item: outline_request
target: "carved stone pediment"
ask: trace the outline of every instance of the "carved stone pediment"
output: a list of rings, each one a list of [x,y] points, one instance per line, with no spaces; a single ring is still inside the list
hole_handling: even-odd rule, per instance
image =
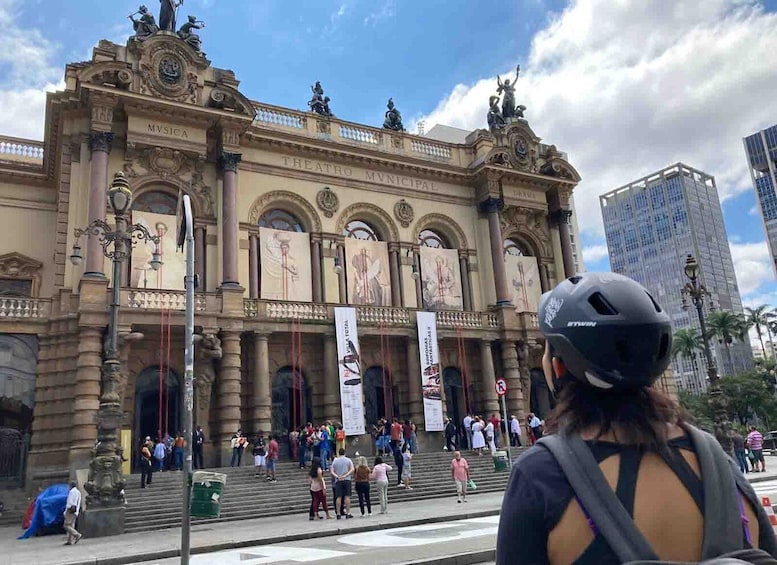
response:
[[[550,238],[547,215],[547,211],[517,206],[506,206],[500,215],[500,221],[503,235],[507,237],[517,234],[531,241],[542,256],[551,256]]]
[[[537,173],[539,169],[539,152],[540,138],[536,136],[525,120],[515,118],[510,120],[506,127],[492,132],[496,142],[494,148],[486,158],[486,162],[490,164],[508,167],[527,172]]]
[[[8,279],[27,280],[31,281],[31,297],[37,297],[40,289],[42,263],[17,252],[12,252],[0,256],[0,279]]]

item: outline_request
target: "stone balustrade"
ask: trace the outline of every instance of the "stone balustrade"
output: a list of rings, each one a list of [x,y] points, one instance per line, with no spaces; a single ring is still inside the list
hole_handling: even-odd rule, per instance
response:
[[[275,320],[280,319],[309,320],[317,321],[318,320],[327,320],[329,317],[327,306],[323,304],[305,303],[277,302],[267,302],[266,309],[267,318]]]
[[[287,128],[298,129],[305,129],[307,120],[304,112],[298,112],[279,107],[262,104],[255,104],[255,108],[257,112],[254,124],[258,126],[263,126]]]
[[[356,306],[357,322],[366,325],[406,326],[411,324],[410,309],[387,307]]]
[[[360,143],[376,145],[380,144],[382,139],[382,132],[346,124],[341,124],[339,127],[339,134],[342,139],[353,141]]]
[[[42,162],[44,155],[44,147],[43,142],[5,136],[0,136],[0,160],[23,161],[37,161]]]
[[[441,143],[434,143],[426,140],[418,139],[412,139],[411,144],[411,148],[412,152],[421,154],[434,159],[446,161],[450,160],[452,156],[452,151],[449,145]]]
[[[165,310],[184,311],[186,306],[186,297],[184,291],[150,290],[151,289],[133,290],[122,291],[122,296],[121,305],[132,309],[155,310]],[[208,308],[206,295],[202,293],[195,293],[194,301],[195,311],[205,312]]]
[[[437,311],[437,323],[438,327],[467,328],[475,328],[488,327],[484,322],[482,313],[478,312],[452,311]]]
[[[50,301],[41,299],[13,297],[0,297],[0,319],[39,319],[48,317],[48,308]]]

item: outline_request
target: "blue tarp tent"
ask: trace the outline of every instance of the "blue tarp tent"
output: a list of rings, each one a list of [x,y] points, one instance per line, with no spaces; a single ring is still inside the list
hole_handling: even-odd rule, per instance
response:
[[[64,515],[69,489],[68,484],[57,484],[49,487],[39,494],[36,500],[31,522],[30,526],[19,539],[24,539],[33,536],[44,528],[55,528],[62,525],[64,521]]]

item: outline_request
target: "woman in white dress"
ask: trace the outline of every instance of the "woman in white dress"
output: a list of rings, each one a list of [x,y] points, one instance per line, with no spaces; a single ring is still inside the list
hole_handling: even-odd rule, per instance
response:
[[[494,439],[494,426],[492,422],[488,421],[484,429],[485,440],[490,450],[492,456],[494,456],[496,452],[496,448]]]
[[[472,424],[472,448],[479,454],[477,455],[482,455],[482,450],[486,445],[483,433],[484,426],[482,420],[478,417]]]

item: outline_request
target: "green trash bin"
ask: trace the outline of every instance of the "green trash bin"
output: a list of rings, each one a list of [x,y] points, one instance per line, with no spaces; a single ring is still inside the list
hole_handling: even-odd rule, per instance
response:
[[[508,461],[508,456],[506,451],[497,451],[493,457],[494,468],[494,472],[508,471],[509,466]]]
[[[192,486],[192,493],[190,511],[191,517],[219,518],[220,514],[221,499],[227,476],[226,474],[204,471],[197,471],[193,473]]]

